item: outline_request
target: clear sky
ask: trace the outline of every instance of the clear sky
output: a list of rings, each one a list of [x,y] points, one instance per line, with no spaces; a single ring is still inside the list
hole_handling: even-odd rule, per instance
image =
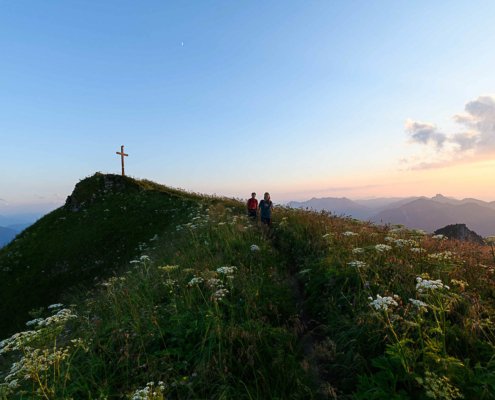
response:
[[[356,198],[369,196],[446,195],[494,200],[495,146],[495,36],[493,26],[495,1],[162,1],[19,1],[1,2],[0,13],[0,214],[7,214],[20,205],[63,202],[77,181],[98,171],[120,173],[119,147],[125,144],[127,175],[201,192],[246,197],[252,192],[271,192],[273,201],[281,202],[327,196]]]

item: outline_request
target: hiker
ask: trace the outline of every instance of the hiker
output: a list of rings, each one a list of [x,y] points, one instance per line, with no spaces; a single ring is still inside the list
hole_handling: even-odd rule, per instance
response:
[[[271,217],[272,211],[274,211],[273,203],[270,199],[270,195],[267,191],[264,195],[264,200],[262,200],[259,204],[261,222],[269,226],[271,223]]]
[[[256,198],[256,192],[255,194],[253,191],[252,196],[247,202],[247,206],[246,204],[247,209],[247,213],[249,217],[250,217],[254,220],[256,220],[257,215],[258,201]]]

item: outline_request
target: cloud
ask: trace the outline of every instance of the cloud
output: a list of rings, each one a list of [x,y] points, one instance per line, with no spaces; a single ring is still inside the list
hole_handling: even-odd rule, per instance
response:
[[[39,199],[44,199],[45,197],[40,196],[36,195],[33,196]]]
[[[1,198],[0,197],[0,201],[6,202],[5,201],[7,200],[5,200]]]
[[[406,131],[410,136],[409,143],[428,145],[434,152],[425,157],[423,161],[414,164],[409,168],[414,170],[423,169],[439,168],[485,160],[495,156],[495,95],[482,95],[464,104],[465,113],[453,115],[453,120],[464,128],[450,135],[439,132],[435,124],[409,120],[405,120]]]
[[[418,143],[427,145],[431,144],[437,147],[442,148],[447,138],[445,134],[438,132],[436,125],[429,123],[424,123],[417,121],[413,121],[410,119],[405,120],[406,131],[410,133],[411,137],[410,143]]]

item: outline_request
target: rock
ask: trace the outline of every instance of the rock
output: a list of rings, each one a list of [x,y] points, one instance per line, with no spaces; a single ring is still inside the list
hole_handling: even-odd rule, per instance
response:
[[[435,234],[440,234],[445,236],[451,239],[458,239],[456,240],[471,242],[480,244],[484,244],[483,238],[475,232],[468,229],[466,224],[453,224],[437,230],[436,229]]]

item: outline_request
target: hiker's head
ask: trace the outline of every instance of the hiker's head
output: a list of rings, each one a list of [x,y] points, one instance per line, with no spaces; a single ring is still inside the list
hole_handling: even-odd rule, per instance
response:
[[[256,194],[254,191],[252,194],[252,195],[253,200],[256,196]]]
[[[270,199],[270,195],[267,191],[264,195],[264,199],[267,201],[271,200]]]

